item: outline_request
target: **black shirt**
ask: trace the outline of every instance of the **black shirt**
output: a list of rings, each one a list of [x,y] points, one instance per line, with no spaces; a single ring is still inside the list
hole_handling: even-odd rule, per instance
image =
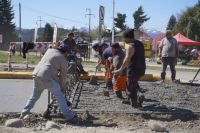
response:
[[[138,40],[134,40],[132,45],[135,49],[135,52],[131,59],[131,60],[127,68],[128,75],[132,75],[137,72],[140,72],[144,74],[146,68],[145,57],[144,51],[144,47],[143,43]]]
[[[67,53],[70,54],[76,53],[76,45],[77,45],[74,39],[70,40],[68,38],[63,41],[65,45],[67,45],[68,48]]]

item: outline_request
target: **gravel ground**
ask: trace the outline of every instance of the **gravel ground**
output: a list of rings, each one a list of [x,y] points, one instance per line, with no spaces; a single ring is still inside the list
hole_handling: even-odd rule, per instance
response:
[[[76,113],[77,117],[76,121],[71,123],[65,124],[62,118],[58,117],[51,118],[52,120],[59,124],[63,128],[60,132],[64,131],[75,132],[89,132],[92,127],[96,130],[91,130],[91,132],[103,132],[108,131],[108,133],[115,132],[152,132],[148,126],[149,120],[154,120],[159,121],[162,125],[166,125],[167,129],[171,132],[185,132],[198,133],[200,129],[200,122],[199,118],[200,106],[200,87],[198,86],[185,85],[172,83],[159,84],[155,82],[140,82],[141,87],[144,91],[145,99],[143,106],[143,108],[135,109],[128,105],[122,104],[121,100],[117,98],[114,94],[112,90],[109,90],[109,97],[105,96],[104,97],[105,83],[101,82],[96,86],[88,84],[88,82],[84,82],[83,87],[78,89],[75,98],[73,102],[73,109]],[[44,126],[47,120],[36,114],[32,114],[30,118],[24,121],[25,127],[30,129],[34,132],[36,131],[41,133],[45,132]],[[0,114],[0,125],[3,125],[7,119],[19,117],[19,114],[13,113],[7,114]],[[0,126],[0,132],[2,129]],[[124,97],[126,97],[124,92]]]
[[[110,96],[108,97],[104,96],[104,91],[106,90],[105,85],[105,84],[101,82],[98,86],[91,85],[86,82],[83,85],[82,89],[80,94],[78,94],[74,103],[74,107],[76,110],[85,111],[85,110],[92,111],[97,112],[95,111],[114,112],[127,112],[131,113],[142,112],[147,112],[170,113],[183,112],[187,113],[194,112],[200,112],[200,86],[195,86],[171,83],[168,83],[160,84],[156,82],[140,82],[140,85],[144,92],[145,98],[145,100],[143,104],[143,108],[139,109],[135,109],[130,106],[131,105],[122,104],[122,101],[116,97],[112,90],[108,90]],[[126,97],[125,92],[122,96]]]

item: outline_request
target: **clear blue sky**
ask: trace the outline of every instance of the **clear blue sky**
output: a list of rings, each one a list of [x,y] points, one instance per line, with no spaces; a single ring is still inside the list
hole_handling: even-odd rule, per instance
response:
[[[56,22],[59,27],[70,28],[73,26],[78,27],[86,27],[89,18],[85,17],[86,12],[86,8],[91,8],[93,14],[95,14],[95,18],[92,18],[92,27],[98,26],[98,15],[99,5],[105,6],[105,25],[111,28],[112,24],[112,0],[12,0],[12,6],[14,7],[15,17],[14,21],[18,28],[19,24],[19,17],[18,5],[20,1],[22,5],[22,28],[34,28],[38,16],[41,16],[43,21],[42,26],[47,22],[52,23]],[[133,27],[133,20],[132,15],[135,10],[141,5],[142,5],[146,13],[151,19],[143,25],[144,28],[149,29],[153,29],[164,30],[166,26],[170,16],[173,14],[177,16],[177,15],[186,10],[186,8],[192,6],[197,3],[198,0],[115,0],[116,4],[116,12],[125,13],[127,14],[127,18],[126,22],[129,27]],[[55,18],[58,17],[66,18],[66,20]],[[52,16],[57,16],[53,18]]]

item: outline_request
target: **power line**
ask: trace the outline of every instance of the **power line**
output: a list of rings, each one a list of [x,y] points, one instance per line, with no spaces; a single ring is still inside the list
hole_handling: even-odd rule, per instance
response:
[[[41,25],[42,21],[45,21],[41,19],[41,16],[38,16],[37,23],[39,20],[40,26],[41,29]]]
[[[37,13],[43,14],[47,16],[55,18],[64,20],[72,22],[77,23],[84,25],[88,25],[89,24],[79,21],[70,19],[58,16],[47,13],[42,11],[31,8],[27,6],[22,6],[24,7],[30,11]]]

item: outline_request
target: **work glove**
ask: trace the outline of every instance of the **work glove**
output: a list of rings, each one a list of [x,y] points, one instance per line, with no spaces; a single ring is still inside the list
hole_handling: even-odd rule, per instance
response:
[[[111,64],[112,62],[112,57],[109,57],[108,60]]]

